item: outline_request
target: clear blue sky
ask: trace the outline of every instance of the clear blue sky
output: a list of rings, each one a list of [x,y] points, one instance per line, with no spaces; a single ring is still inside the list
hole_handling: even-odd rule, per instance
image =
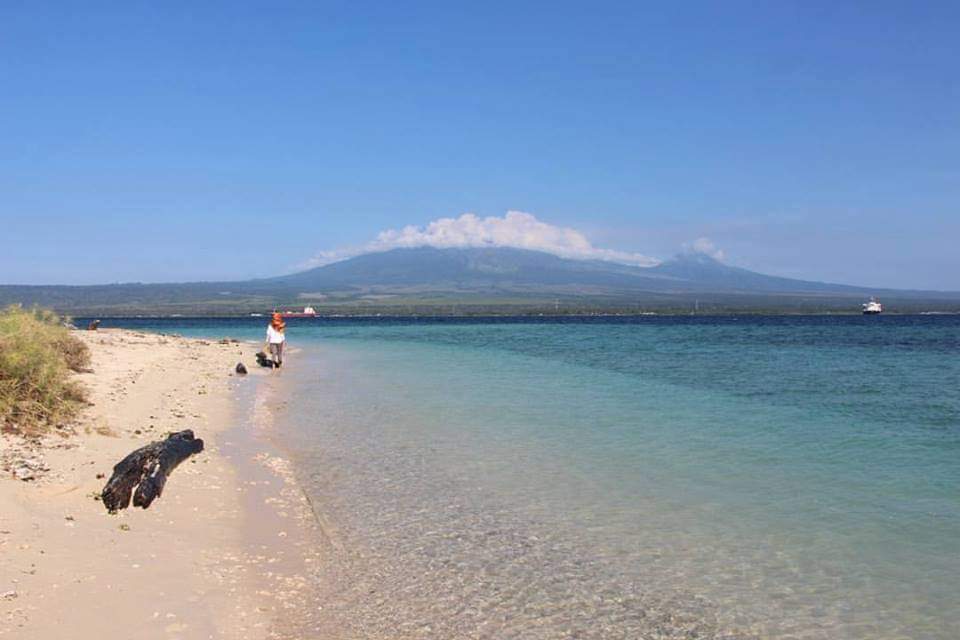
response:
[[[380,231],[470,211],[488,217],[516,208],[544,221],[581,230],[599,247],[667,257],[698,237],[710,237],[731,263],[775,274],[869,285],[960,289],[960,2],[716,2],[712,3],[318,2],[297,3],[193,2],[3,3],[0,7],[0,283],[78,283],[238,278],[286,272],[321,251],[365,243]]]

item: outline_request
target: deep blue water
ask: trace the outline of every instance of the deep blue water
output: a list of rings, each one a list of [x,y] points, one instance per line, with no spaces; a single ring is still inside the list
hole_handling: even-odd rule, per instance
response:
[[[292,320],[287,331],[292,345],[300,348],[282,373],[287,400],[278,439],[287,445],[318,508],[337,525],[352,551],[317,574],[327,605],[306,622],[317,630],[342,628],[348,618],[360,634],[387,620],[397,637],[418,636],[416,621],[429,620],[434,637],[546,637],[631,637],[671,626],[654,613],[669,608],[707,637],[729,630],[766,637],[879,638],[951,638],[960,620],[960,316],[700,317],[563,319],[380,319]],[[251,319],[104,320],[102,324],[194,335],[262,339],[263,318]],[[378,605],[359,595],[367,587],[390,596]]]

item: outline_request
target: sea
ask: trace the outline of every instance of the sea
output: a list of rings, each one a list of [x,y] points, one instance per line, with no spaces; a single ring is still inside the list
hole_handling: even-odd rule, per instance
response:
[[[277,419],[270,436],[289,457],[325,531],[316,541],[324,558],[310,574],[314,604],[287,620],[293,636],[321,638],[653,638],[954,639],[960,636],[960,316],[678,316],[454,319],[444,318],[291,319],[287,329],[290,352],[280,377]],[[266,319],[171,319],[104,319],[103,325],[206,337],[262,340]]]

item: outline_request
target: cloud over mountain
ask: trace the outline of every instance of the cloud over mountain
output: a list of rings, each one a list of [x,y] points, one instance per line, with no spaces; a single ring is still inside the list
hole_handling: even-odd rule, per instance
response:
[[[725,257],[723,250],[716,246],[710,238],[705,237],[701,237],[690,243],[684,243],[684,250],[688,253],[705,255],[719,261],[723,261]]]
[[[306,266],[319,266],[366,253],[380,252],[398,248],[431,247],[444,248],[489,247],[508,247],[540,251],[567,258],[589,260],[600,260],[638,266],[655,266],[661,261],[642,254],[594,247],[584,234],[572,228],[555,226],[537,219],[533,214],[517,211],[509,211],[502,217],[481,217],[468,212],[456,218],[439,218],[422,227],[412,225],[379,233],[375,239],[363,246],[321,252],[311,259]]]

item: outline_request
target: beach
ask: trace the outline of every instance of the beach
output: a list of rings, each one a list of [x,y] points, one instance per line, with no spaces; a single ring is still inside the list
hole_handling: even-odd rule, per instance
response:
[[[960,191],[957,123],[960,3],[621,3],[608,3],[225,3],[3,3],[0,219],[6,240],[0,255],[0,640],[960,640]]]
[[[92,348],[92,372],[80,374],[93,402],[69,435],[50,435],[35,451],[4,435],[0,484],[0,638],[155,638],[511,638],[535,640],[659,638],[889,639],[915,637],[947,640],[955,636],[958,541],[956,434],[959,322],[955,317],[889,317],[881,319],[804,317],[587,319],[583,320],[304,319],[289,322],[290,358],[279,372],[251,367],[264,328],[261,318],[108,319],[98,332],[76,332]],[[174,470],[162,497],[146,511],[131,508],[111,517],[96,499],[114,464],[135,448],[186,427],[205,440],[206,449]],[[250,367],[249,376],[233,374],[238,360]]]
[[[0,454],[0,637],[21,640],[63,638],[271,638],[277,613],[293,607],[300,585],[298,570],[313,558],[301,529],[308,520],[282,460],[264,444],[249,437],[249,416],[240,415],[241,398],[256,403],[255,386],[272,374],[253,368],[256,344],[226,340],[211,341],[114,329],[74,332],[91,348],[91,372],[77,375],[89,392],[89,405],[75,423],[31,443],[11,434],[2,435]],[[110,516],[98,497],[115,464],[134,449],[188,427],[205,443],[204,451],[185,461],[172,473],[161,497],[146,510],[132,507]],[[242,361],[251,369],[248,376],[235,375],[233,368]]]

